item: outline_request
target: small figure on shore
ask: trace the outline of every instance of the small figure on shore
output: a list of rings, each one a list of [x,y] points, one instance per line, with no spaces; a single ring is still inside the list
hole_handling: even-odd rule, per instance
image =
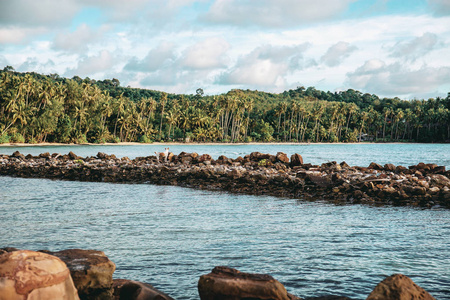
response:
[[[159,161],[162,155],[163,159],[164,157],[164,162],[167,162],[168,160],[169,151],[169,147],[167,147],[164,152],[154,152],[156,155]]]

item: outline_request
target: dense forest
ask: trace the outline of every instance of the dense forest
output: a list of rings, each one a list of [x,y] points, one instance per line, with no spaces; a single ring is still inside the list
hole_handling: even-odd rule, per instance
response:
[[[71,79],[61,77],[56,74],[45,75],[15,72],[12,67],[6,66],[0,73],[0,143],[15,142],[37,143],[44,142],[77,143],[177,141],[216,142],[352,142],[365,141],[388,142],[450,142],[450,92],[446,98],[434,98],[426,100],[403,100],[396,98],[381,98],[372,94],[365,94],[351,89],[335,93],[301,87],[278,94],[246,90],[232,90],[225,94],[206,97],[200,87],[194,95],[179,95],[144,89],[121,87],[118,79],[97,81],[76,76]]]

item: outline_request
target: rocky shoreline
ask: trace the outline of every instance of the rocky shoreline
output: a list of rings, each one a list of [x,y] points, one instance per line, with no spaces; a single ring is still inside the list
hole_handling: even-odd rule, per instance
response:
[[[150,284],[126,279],[113,279],[113,274],[116,268],[115,264],[101,251],[93,250],[71,249],[54,252],[46,250],[37,251],[21,250],[14,248],[1,248],[0,253],[0,299],[9,300],[37,299],[58,300],[174,300],[174,298],[156,289]],[[197,287],[200,300],[242,300],[247,299],[299,300],[303,299],[289,293],[283,284],[268,274],[260,274],[244,273],[228,267],[219,266],[214,268],[211,273],[200,276]],[[436,300],[427,291],[417,285],[407,276],[400,274],[395,274],[386,278],[376,286],[366,300],[390,300],[409,299]],[[306,298],[303,300],[352,300],[345,296],[328,295],[318,297]]]
[[[441,207],[450,208],[450,172],[443,166],[421,163],[407,167],[388,164],[382,166],[373,162],[367,167],[350,166],[346,163],[327,162],[320,165],[313,165],[303,162],[301,155],[295,154],[290,157],[280,151],[275,155],[253,152],[246,156],[233,159],[222,156],[215,160],[208,154],[187,153],[183,152],[177,155],[170,152],[166,158],[162,152],[159,157],[155,156],[139,157],[132,159],[126,157],[120,158],[100,152],[95,156],[82,158],[71,152],[66,155],[43,153],[38,156],[24,155],[17,151],[10,155],[0,155],[0,175],[18,177],[100,182],[127,183],[146,183],[164,185],[171,185],[236,193],[288,197],[306,200],[324,200],[337,204],[357,204],[432,207]]]

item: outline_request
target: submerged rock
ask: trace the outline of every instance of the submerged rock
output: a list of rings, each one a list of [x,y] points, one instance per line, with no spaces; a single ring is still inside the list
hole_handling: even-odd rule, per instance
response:
[[[158,290],[149,284],[131,280],[119,279],[115,279],[113,282],[114,296],[113,300],[174,300],[173,298]]]
[[[68,269],[64,262],[58,258],[44,253],[26,250],[7,252],[0,256],[0,299],[9,300],[38,300],[42,299],[51,300],[78,300],[79,298]]]

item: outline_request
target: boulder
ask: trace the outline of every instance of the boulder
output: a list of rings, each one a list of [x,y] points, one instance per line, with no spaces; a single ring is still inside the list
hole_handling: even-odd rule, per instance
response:
[[[198,157],[198,161],[200,162],[211,161],[212,159],[212,157],[208,154],[202,154],[202,155]]]
[[[81,299],[96,299],[100,300],[105,299],[111,299],[113,294],[112,283],[112,276],[115,269],[115,265],[103,252],[94,250],[70,249],[56,252],[43,251],[43,252],[56,256],[66,263],[78,292]]]
[[[78,157],[74,152],[70,151],[68,154],[69,159],[74,160],[78,159]]]
[[[18,151],[16,151],[10,156],[13,157],[23,159],[25,159],[25,156]]]
[[[71,277],[68,269],[64,262],[58,258],[44,253],[26,250],[22,250],[4,253],[0,257],[0,299],[11,300],[21,300],[25,299],[30,300],[38,300],[42,299],[51,300],[79,300],[78,294]]]
[[[39,154],[39,157],[42,158],[49,159],[51,156],[52,155],[48,152],[43,153]]]
[[[369,165],[368,169],[381,170],[383,170],[383,167],[381,165],[374,162],[373,162]]]
[[[392,164],[385,164],[384,166],[384,170],[387,171],[392,171],[392,172],[396,170],[396,166]]]
[[[430,176],[432,177],[431,178],[432,182],[438,185],[442,186],[446,186],[450,187],[450,179],[447,177],[443,175],[439,174],[434,174]]]
[[[200,276],[198,284],[198,289],[201,300],[211,300],[220,299],[225,300],[254,299],[290,300],[295,298],[293,296],[288,294],[284,286],[270,275],[262,274],[256,274],[242,273],[238,270],[226,267],[215,267],[210,274]]]
[[[276,156],[276,160],[281,162],[284,163],[289,163],[289,159],[287,155],[285,153],[281,152],[277,152]]]
[[[121,279],[115,279],[113,282],[114,296],[113,300],[174,300],[173,298],[158,290],[149,284],[136,281]]]
[[[431,295],[422,288],[417,285],[408,277],[404,275],[400,274],[395,274],[388,277],[378,284],[368,297],[366,300],[436,300]]]

